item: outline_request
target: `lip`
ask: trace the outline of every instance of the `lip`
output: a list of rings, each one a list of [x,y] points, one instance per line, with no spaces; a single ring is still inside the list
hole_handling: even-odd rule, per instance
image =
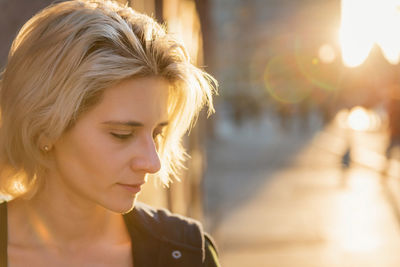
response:
[[[118,185],[119,185],[131,193],[136,194],[140,192],[141,191],[141,187],[143,184],[144,183],[134,184],[128,184],[118,183]]]

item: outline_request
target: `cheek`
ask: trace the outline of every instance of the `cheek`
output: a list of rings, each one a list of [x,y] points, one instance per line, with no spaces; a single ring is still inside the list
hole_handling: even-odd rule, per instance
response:
[[[73,134],[68,136],[63,140],[59,144],[55,149],[55,156],[58,170],[64,178],[75,180],[80,183],[99,183],[106,182],[114,178],[113,176],[117,175],[116,171],[122,167],[118,165],[118,156],[112,151],[112,147],[109,142],[104,142],[104,136],[98,134],[86,132],[87,133],[79,136]]]

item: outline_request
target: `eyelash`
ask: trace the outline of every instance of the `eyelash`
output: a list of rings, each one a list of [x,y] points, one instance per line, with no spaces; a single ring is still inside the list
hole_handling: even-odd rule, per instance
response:
[[[111,133],[113,132],[109,133],[116,138],[121,140],[125,140],[131,137],[132,136],[133,136],[132,132],[131,134],[123,134]]]
[[[111,132],[110,134],[116,138],[122,140],[126,140],[132,137],[133,135],[133,133],[127,134],[119,134]],[[156,139],[157,137],[164,138],[164,136],[163,132],[157,132],[153,134],[153,139]]]

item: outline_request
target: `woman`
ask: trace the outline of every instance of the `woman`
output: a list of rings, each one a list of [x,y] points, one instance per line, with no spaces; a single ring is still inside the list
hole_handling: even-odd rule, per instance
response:
[[[0,130],[1,192],[10,199],[0,205],[0,266],[218,266],[214,245],[197,222],[134,202],[149,174],[166,184],[181,166],[184,154],[180,139],[191,125],[203,105],[208,104],[211,113],[214,79],[191,64],[183,46],[165,33],[164,29],[150,18],[112,2],[99,0],[64,2],[49,7],[36,15],[24,25],[13,43],[0,85],[1,126]]]

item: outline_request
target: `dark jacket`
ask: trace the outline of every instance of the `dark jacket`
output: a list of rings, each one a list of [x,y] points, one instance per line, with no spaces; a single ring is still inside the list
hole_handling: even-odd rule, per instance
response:
[[[134,209],[130,212],[124,215],[124,219],[131,237],[132,243],[132,252],[135,267],[173,267],[188,266],[192,267],[203,266],[210,267],[219,266],[215,247],[212,242],[210,237],[204,233],[201,226],[197,221],[181,216],[172,214],[166,210],[162,209],[157,210],[143,203],[137,202]],[[5,202],[0,204],[0,267],[7,266],[7,204]]]
[[[162,209],[155,209],[142,203],[137,202],[133,211],[125,215],[124,218],[132,239],[134,260],[135,267],[145,267],[152,266],[156,267],[189,266],[191,267],[204,266],[210,267],[219,266],[215,247],[210,237],[203,232],[201,224],[194,220],[179,215],[173,214],[166,210]]]

